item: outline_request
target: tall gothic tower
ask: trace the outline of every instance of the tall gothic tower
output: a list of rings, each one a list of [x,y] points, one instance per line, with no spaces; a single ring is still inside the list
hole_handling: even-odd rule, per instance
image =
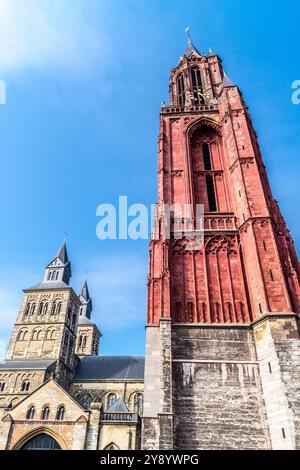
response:
[[[299,316],[300,310],[299,265],[293,242],[277,203],[273,197],[252,121],[240,90],[225,74],[219,57],[211,51],[208,55],[199,53],[189,40],[187,48],[170,77],[170,106],[162,105],[160,119],[158,183],[158,237],[150,242],[150,270],[148,282],[148,303],[146,343],[145,394],[143,429],[143,445],[145,449],[300,449],[300,365]],[[204,204],[204,246],[198,250],[190,249],[184,237],[178,240],[172,231],[169,240],[165,240],[162,233],[164,206],[177,204],[193,206],[189,236],[196,236],[195,204]]]

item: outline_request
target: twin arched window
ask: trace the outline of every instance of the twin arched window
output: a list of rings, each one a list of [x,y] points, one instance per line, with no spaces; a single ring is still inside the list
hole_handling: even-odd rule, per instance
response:
[[[26,419],[31,420],[33,420],[35,415],[35,408],[32,404],[28,409],[26,416]]]
[[[32,336],[32,341],[39,341],[41,340],[43,335],[43,331],[41,330],[34,330]]]
[[[49,406],[45,406],[42,410],[41,417],[41,419],[45,421],[49,419],[50,411],[50,410]]]
[[[81,335],[79,339],[79,347],[85,347],[87,343],[87,336],[85,335]]]
[[[62,404],[57,410],[56,416],[56,420],[61,421],[63,421],[65,416],[65,408]]]
[[[39,315],[46,314],[48,310],[48,302],[44,301],[42,301],[39,306],[38,316]]]
[[[21,330],[18,335],[18,341],[26,341],[28,338],[28,330]]]
[[[50,340],[54,339],[56,334],[56,330],[50,329],[49,328],[46,332],[46,340]]]
[[[36,305],[37,304],[33,303],[29,302],[30,303],[27,303],[25,310],[25,316],[32,315],[35,313]]]
[[[30,381],[28,380],[24,380],[22,383],[21,388],[21,392],[28,392],[30,388]]]
[[[59,315],[61,311],[62,303],[61,301],[57,301],[57,300],[53,302],[51,313],[53,315]]]

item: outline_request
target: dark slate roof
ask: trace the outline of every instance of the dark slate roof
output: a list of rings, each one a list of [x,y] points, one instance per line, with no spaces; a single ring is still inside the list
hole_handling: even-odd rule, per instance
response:
[[[46,369],[50,366],[56,361],[52,360],[39,360],[33,361],[25,360],[23,361],[1,361],[0,364],[0,370],[30,370],[34,369],[35,370],[37,369],[42,370]]]
[[[69,288],[71,287],[64,282],[62,281],[53,282],[55,281],[51,281],[47,282],[43,282],[24,290],[39,290],[56,289],[65,288]]]
[[[86,280],[83,285],[79,295],[82,296],[85,301],[89,301],[90,300],[90,296],[87,282]]]
[[[75,372],[74,381],[87,380],[144,380],[144,356],[89,356],[80,359]]]
[[[186,49],[184,53],[185,56],[189,58],[193,53],[195,53],[199,55],[199,56],[201,55],[197,49],[195,47],[189,40],[188,43],[188,44]]]
[[[56,258],[58,258],[65,264],[67,264],[69,261],[67,251],[66,245],[66,241],[64,241],[57,253]]]
[[[236,86],[231,80],[225,72],[224,75],[223,81],[222,85],[222,88],[230,87],[234,87]]]

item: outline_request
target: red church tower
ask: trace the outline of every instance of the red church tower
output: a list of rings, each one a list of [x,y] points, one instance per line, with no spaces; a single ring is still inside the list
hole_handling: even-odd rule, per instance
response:
[[[208,55],[199,53],[189,40],[187,48],[170,77],[170,106],[162,105],[160,119],[158,180],[158,218],[162,220],[164,205],[189,204],[194,209],[188,235],[196,234],[196,204],[204,204],[204,245],[198,249],[189,249],[185,236],[178,240],[171,231],[170,239],[165,240],[162,233],[163,220],[157,223],[159,234],[150,244],[150,270],[148,282],[148,297],[143,448],[176,449],[300,449],[300,402],[298,394],[300,383],[300,347],[298,322],[300,310],[299,264],[293,242],[277,203],[273,197],[252,121],[240,90],[225,74],[219,57],[211,51]]]

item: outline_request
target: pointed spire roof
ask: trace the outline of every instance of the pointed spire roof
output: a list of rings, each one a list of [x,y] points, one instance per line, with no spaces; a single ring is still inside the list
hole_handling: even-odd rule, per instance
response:
[[[194,45],[192,43],[190,37],[188,37],[188,44],[184,53],[184,57],[185,55],[188,59],[193,53],[195,53],[200,56],[201,55]]]
[[[67,264],[69,261],[68,257],[66,244],[66,240],[64,240],[64,241],[60,248],[59,249],[55,258],[59,258],[62,262],[63,264]]]
[[[209,56],[213,56],[217,55],[210,47],[209,50]]]
[[[89,292],[87,281],[86,279],[82,287],[79,295],[87,302],[92,299],[91,298]]]
[[[222,84],[222,88],[230,87],[234,87],[236,86],[231,80],[226,73],[227,72],[224,72],[224,76]]]

